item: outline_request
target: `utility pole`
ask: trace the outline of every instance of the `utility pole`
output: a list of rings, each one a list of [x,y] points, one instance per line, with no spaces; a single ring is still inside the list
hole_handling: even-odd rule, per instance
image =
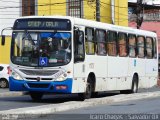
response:
[[[143,21],[143,6],[142,1],[144,0],[137,0],[137,6],[136,10],[137,18],[137,29],[139,29]]]
[[[80,7],[79,5],[80,11],[80,18],[84,18],[82,16],[82,6],[81,8],[82,4],[82,2],[83,1],[79,0],[79,3]]]
[[[100,0],[96,0],[96,21],[100,21]]]

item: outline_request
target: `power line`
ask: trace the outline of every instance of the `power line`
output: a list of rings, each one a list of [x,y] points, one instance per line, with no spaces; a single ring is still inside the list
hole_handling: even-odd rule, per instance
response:
[[[126,17],[128,17],[128,15],[126,14],[121,13],[116,11],[115,9],[114,12]],[[106,9],[106,7],[101,4],[102,7]]]
[[[67,3],[71,3],[69,2],[63,2],[61,3],[56,3],[48,4],[44,4],[34,5],[35,7],[38,6],[44,6],[57,5],[61,5]],[[20,6],[18,7],[6,7],[0,8],[1,9],[15,8],[20,8],[25,6]],[[105,4],[112,6],[114,6],[112,5],[104,2],[99,2]],[[121,7],[119,8],[128,8],[126,7]],[[88,6],[89,4],[88,0],[87,1]],[[116,6],[114,5],[115,7],[118,7],[120,6]],[[12,1],[8,1],[9,2],[14,2]],[[32,6],[27,6],[30,7],[34,7]],[[74,2],[78,2],[80,1],[76,1]],[[2,0],[1,0],[1,1],[5,2]],[[87,0],[82,0],[85,1]],[[19,3],[21,2],[16,2]],[[47,11],[46,9],[45,11]],[[127,16],[126,14],[125,16]],[[102,5],[101,4],[101,6],[102,6]],[[92,5],[92,7],[93,7],[93,6]],[[18,12],[19,12],[19,11],[18,10]],[[122,15],[122,14],[121,13],[121,15]],[[124,15],[124,14],[123,13],[123,15]],[[7,2],[7,1],[6,1],[6,2]]]
[[[27,7],[41,6],[47,6],[56,5],[65,4],[72,3],[72,1],[68,2],[63,2],[59,3],[61,2],[53,3],[43,4],[31,5]],[[20,6],[14,7],[12,6],[8,7],[0,6],[0,9],[4,9],[13,8],[20,8],[25,6]],[[113,5],[103,2],[99,1],[102,3],[110,6],[114,6],[120,8],[129,8],[127,7],[119,6]],[[2,2],[8,2],[19,3],[23,3],[21,2],[8,1],[0,0]],[[89,5],[89,2],[90,4],[89,0],[81,0],[83,3],[83,1],[87,1]],[[77,1],[73,1],[75,2],[79,2],[79,0]],[[94,4],[95,4],[95,3],[94,2]]]
[[[60,5],[62,5],[66,3],[71,3],[69,2],[63,2],[61,3],[46,4],[40,4],[36,6],[40,6],[53,5],[57,5],[55,4]],[[62,9],[49,9],[47,10],[37,10],[39,11],[43,11],[56,10],[64,10]],[[106,4],[112,6],[112,5],[102,2],[99,3],[103,3],[101,4],[100,4],[103,8],[107,8],[102,5],[102,4]],[[87,1],[85,0],[82,1],[88,2],[86,3],[90,6],[92,4],[89,4],[88,0]],[[120,14],[124,16],[128,16],[129,15],[125,15],[115,11],[115,12]],[[14,18],[2,18],[5,19],[16,19]],[[15,7],[17,8],[24,7],[22,6],[18,6],[20,7]],[[109,17],[107,16],[100,16],[103,17]],[[93,10],[93,6],[91,6],[92,8]],[[126,8],[128,7],[124,7],[122,8]],[[14,1],[9,1],[12,2]],[[117,5],[116,7],[118,7]],[[1,7],[0,9],[2,9]],[[17,12],[19,12],[18,10]],[[92,13],[94,14],[96,13]],[[93,16],[94,19],[94,15]],[[85,17],[87,17],[86,15]],[[126,20],[128,20],[127,18]],[[3,0],[1,0],[1,1],[2,1]],[[28,7],[29,7],[29,6],[28,5]],[[30,5],[30,7],[31,7],[31,6]],[[12,6],[12,8],[13,8],[13,7]],[[13,14],[12,13],[12,15],[13,15]],[[110,17],[109,18],[110,20]],[[124,20],[124,19],[123,18],[123,20]]]
[[[129,7],[118,6],[109,4],[101,1],[101,3],[105,4],[109,6],[112,6],[120,8],[127,8]]]

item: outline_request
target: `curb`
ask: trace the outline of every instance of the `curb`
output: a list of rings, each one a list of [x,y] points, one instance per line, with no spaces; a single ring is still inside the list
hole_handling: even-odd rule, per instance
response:
[[[79,102],[73,101],[58,104],[54,104],[44,105],[36,107],[21,108],[8,110],[2,111],[0,111],[0,114],[13,114],[20,115],[24,114],[23,118],[24,117],[25,117],[28,113],[30,118],[32,115],[38,117],[48,114],[52,114],[58,112],[60,112],[68,110],[76,109],[81,108],[94,106],[104,104],[109,104],[113,103],[126,101],[129,100],[135,100],[151,98],[160,96],[160,91],[155,91],[157,92],[140,93],[132,94],[122,94],[109,97],[100,98],[88,99],[82,102],[78,101]]]
[[[21,96],[25,94],[26,93],[20,92],[2,92],[4,93],[0,93],[0,98],[5,97],[10,97],[17,96]]]

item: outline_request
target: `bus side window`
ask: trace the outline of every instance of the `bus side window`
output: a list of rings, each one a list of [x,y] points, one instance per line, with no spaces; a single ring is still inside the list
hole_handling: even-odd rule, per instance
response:
[[[128,35],[129,45],[129,57],[136,57],[136,36],[131,34]]]
[[[94,29],[92,28],[86,28],[85,31],[85,39],[86,43],[85,41],[86,54],[91,55],[95,54],[95,49],[94,36]]]
[[[96,48],[98,56],[99,55],[106,55],[107,51],[106,53],[106,32],[103,30],[96,30],[96,37],[97,47]]]
[[[144,50],[144,44],[145,38],[142,36],[138,36],[137,41],[138,57],[140,58],[144,58],[145,57]]]
[[[107,36],[108,34],[107,41],[107,47],[108,55],[111,56],[116,56],[117,54],[117,32],[109,31],[108,30]]]
[[[127,56],[127,35],[124,33],[120,33],[118,34],[118,38],[119,52],[119,56],[123,57]]]
[[[146,40],[146,57],[148,58],[152,58],[153,56],[153,51],[152,53],[153,49],[153,39],[151,37],[147,37]]]
[[[74,61],[77,62],[84,61],[85,54],[84,51],[84,32],[79,30],[75,30],[74,33],[74,55],[75,53],[74,57]]]
[[[153,56],[156,60],[157,56],[157,39],[155,37],[153,40]]]

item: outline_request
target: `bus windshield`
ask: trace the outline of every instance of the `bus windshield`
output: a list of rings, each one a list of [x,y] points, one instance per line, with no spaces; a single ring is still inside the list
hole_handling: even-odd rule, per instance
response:
[[[69,63],[71,59],[71,34],[68,32],[32,32],[27,31],[23,32],[13,32],[13,35],[11,47],[11,60],[14,64],[26,66],[31,66],[35,67],[42,66],[47,67],[60,66],[65,65]],[[42,64],[41,61],[41,60],[44,60]]]

